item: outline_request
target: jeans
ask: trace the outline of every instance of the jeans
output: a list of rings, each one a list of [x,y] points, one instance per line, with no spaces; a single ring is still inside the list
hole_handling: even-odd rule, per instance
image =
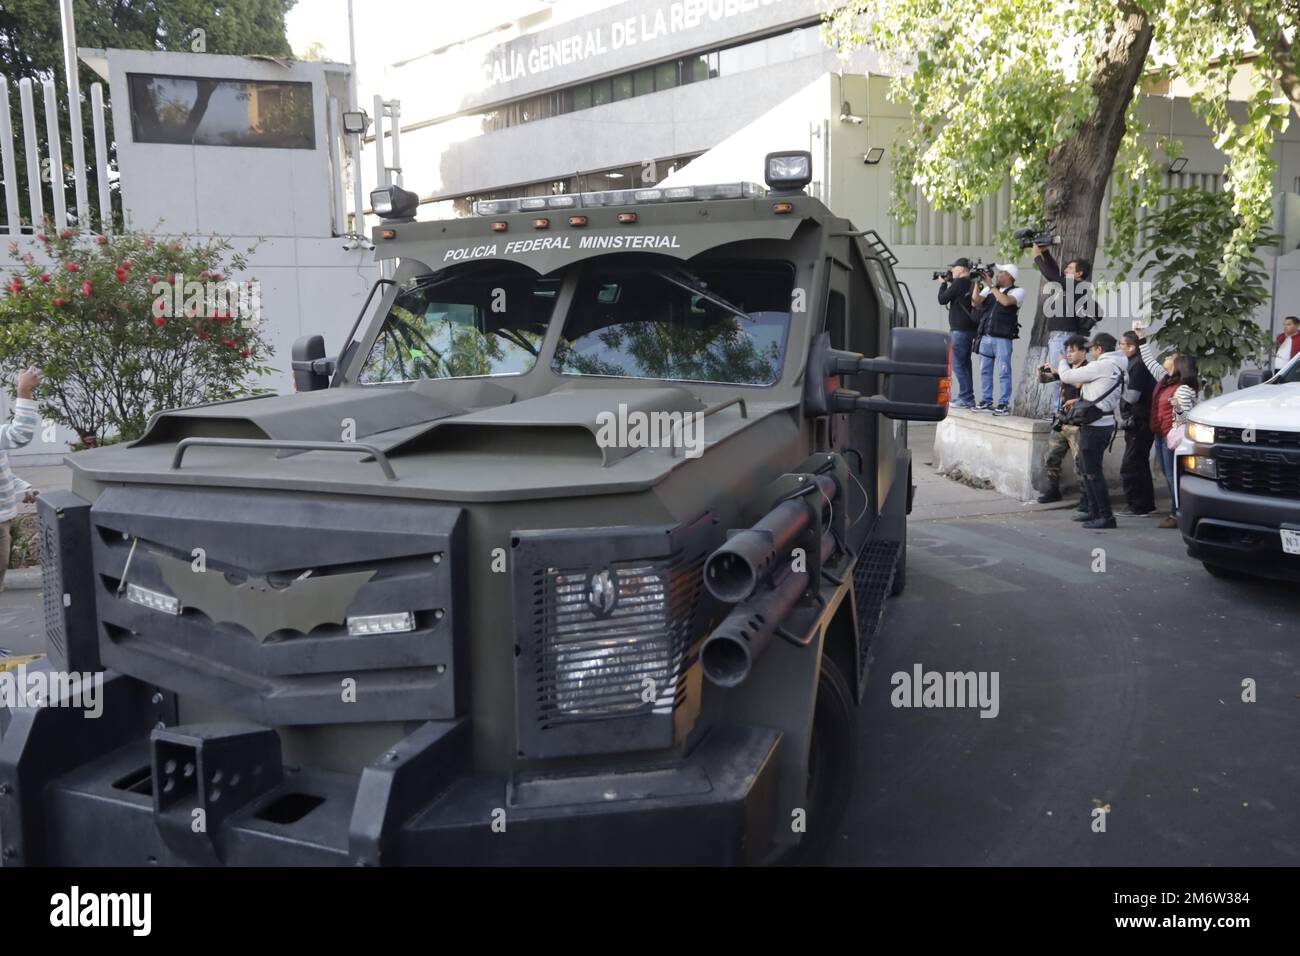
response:
[[[958,403],[974,404],[973,372],[971,347],[974,333],[969,331],[954,331],[950,332],[952,347],[952,366],[957,388],[957,399]]]
[[[992,403],[993,399],[993,376],[996,362],[998,380],[998,405],[1009,405],[1012,391],[1012,382],[1011,361],[1013,340],[985,335],[981,341],[980,366],[982,401]]]
[[[1134,428],[1125,431],[1125,443],[1121,469],[1121,480],[1126,500],[1130,510],[1137,512],[1149,512],[1155,509],[1153,481],[1151,476],[1150,455],[1154,436],[1151,431],[1146,416],[1139,413],[1135,416],[1136,424]]]
[[[1053,370],[1057,369],[1061,360],[1064,356],[1064,343],[1073,333],[1061,331],[1049,332],[1047,348],[1047,362]],[[1060,400],[1060,383],[1055,381],[1048,385],[1048,389],[1051,396],[1051,409],[1058,409]]]
[[[1176,478],[1175,467],[1175,455],[1173,450],[1169,449],[1166,442],[1166,436],[1156,435],[1154,439],[1158,460],[1169,487],[1171,498],[1171,515],[1178,515]]]
[[[1103,459],[1115,430],[1115,425],[1096,426],[1089,425],[1080,427],[1079,442],[1088,499],[1092,516],[1097,518],[1108,519],[1113,517],[1110,496],[1103,468]]]

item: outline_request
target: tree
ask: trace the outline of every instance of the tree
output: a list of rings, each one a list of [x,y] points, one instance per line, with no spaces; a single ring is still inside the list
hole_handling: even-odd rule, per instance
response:
[[[1260,259],[1251,256],[1243,260],[1235,277],[1226,281],[1218,274],[1218,256],[1240,227],[1242,218],[1234,214],[1230,195],[1197,189],[1168,189],[1165,204],[1142,223],[1137,258],[1144,261],[1139,274],[1152,277],[1151,318],[1163,323],[1153,335],[1158,344],[1197,358],[1200,377],[1210,395],[1217,393],[1220,381],[1236,372],[1248,360],[1266,367],[1274,347],[1270,335],[1252,320],[1253,312],[1269,299],[1269,276]],[[1276,242],[1275,234],[1254,236],[1247,251]]]
[[[297,0],[158,0],[128,3],[117,0],[73,0],[73,10],[79,47],[145,49],[233,54],[293,55],[285,31],[285,16]],[[27,77],[38,83],[53,76],[62,90],[64,79],[61,21],[56,0],[5,0],[0,6],[0,73],[10,81],[12,115],[19,116],[17,81]],[[66,94],[60,96],[60,132],[66,162],[69,157],[69,114]],[[79,68],[82,91],[99,78],[83,65]],[[16,157],[18,182],[26,184],[25,157],[19,148]],[[88,146],[87,164],[94,165],[93,149]],[[70,183],[69,168],[62,173]],[[53,208],[47,197],[44,208]]]
[[[21,263],[0,296],[0,354],[7,374],[30,365],[42,368],[47,378],[39,393],[42,414],[74,430],[83,445],[96,445],[111,437],[137,438],[154,411],[232,398],[258,391],[253,378],[274,371],[265,364],[271,352],[259,322],[260,296],[252,279],[235,286],[226,277],[247,267],[246,259],[222,239],[156,241],[140,232],[87,238],[68,228],[54,235],[37,234],[45,253],[40,259],[11,242],[9,253]]]
[[[1240,274],[1253,241],[1271,217],[1273,163],[1270,154],[1277,134],[1285,129],[1291,104],[1300,105],[1294,28],[1298,0],[1070,0],[1049,4],[1036,0],[851,0],[831,12],[826,31],[843,53],[864,45],[876,49],[891,72],[891,98],[908,105],[913,116],[894,152],[892,214],[903,224],[915,221],[910,189],[918,184],[936,209],[967,211],[1011,178],[1013,185],[1012,219],[998,240],[1005,254],[1019,254],[1009,236],[1011,227],[1053,218],[1062,241],[1059,258],[1095,257],[1105,188],[1113,175],[1111,254],[1130,248],[1136,240],[1140,210],[1156,204],[1160,184],[1151,175],[1155,150],[1141,141],[1135,110],[1141,81],[1184,79],[1195,89],[1191,104],[1209,125],[1228,159],[1226,174],[1237,225],[1225,239],[1220,272],[1226,282]],[[1046,411],[1047,393],[1029,372],[1044,359],[1046,340],[1045,294],[1039,296],[1015,410],[1032,417]],[[1249,73],[1252,93],[1242,114],[1228,111],[1229,80],[1253,53]]]

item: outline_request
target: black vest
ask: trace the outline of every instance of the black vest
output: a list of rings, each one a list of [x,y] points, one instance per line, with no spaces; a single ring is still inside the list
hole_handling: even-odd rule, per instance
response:
[[[1018,321],[1019,306],[1014,303],[1009,306],[1001,304],[990,289],[983,305],[980,327],[980,334],[997,338],[1018,339],[1020,329]],[[1013,286],[1007,289],[997,290],[1005,294],[1009,294]]]

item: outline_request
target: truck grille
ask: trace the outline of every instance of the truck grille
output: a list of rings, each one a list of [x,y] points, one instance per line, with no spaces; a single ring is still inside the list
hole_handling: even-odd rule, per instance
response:
[[[1272,430],[1255,430],[1252,442],[1246,442],[1243,437],[1244,429],[1224,428],[1215,427],[1215,436],[1217,441],[1226,444],[1239,445],[1245,445],[1249,447],[1263,447],[1300,449],[1300,432]]]
[[[1255,462],[1218,458],[1217,463],[1220,487],[1230,491],[1300,500],[1300,468],[1296,464]]]
[[[677,528],[604,528],[515,533],[514,575],[517,645],[516,668],[519,750],[525,756],[546,757],[668,747],[674,742],[679,716],[698,705],[696,654],[704,629],[705,602],[712,602],[702,588],[702,568],[716,529],[710,515],[691,525]]]

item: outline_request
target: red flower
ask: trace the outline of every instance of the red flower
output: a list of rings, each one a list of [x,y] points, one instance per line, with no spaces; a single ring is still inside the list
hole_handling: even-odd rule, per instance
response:
[[[182,248],[181,244],[177,243],[173,245],[173,252],[181,252]]]
[[[223,338],[220,343],[225,347],[232,349],[237,348],[237,343],[229,338]]]
[[[103,235],[96,236],[96,244],[103,245],[107,243],[107,237]]]
[[[81,293],[87,297],[91,296],[93,292],[93,287],[91,282],[88,280],[81,285]]]
[[[75,262],[68,262],[67,266],[67,270],[74,273],[80,271],[80,266]]]
[[[42,233],[37,233],[35,238],[39,241],[46,244],[49,240],[45,233],[41,232]]]
[[[17,294],[21,292],[23,288],[23,284],[20,278],[15,277],[9,284],[8,288],[10,292]]]
[[[122,262],[121,267],[126,270],[133,269],[134,263],[131,259],[127,259]]]
[[[50,274],[46,272],[42,272],[39,276],[39,281],[43,283],[48,283],[51,278]]]
[[[243,358],[249,358],[251,355],[251,349],[245,348],[240,351],[240,356]]]
[[[153,320],[155,326],[161,328],[167,324],[167,319],[164,317],[158,317]]]
[[[67,240],[72,238],[74,234],[72,230],[65,228],[60,231],[60,238]]]
[[[210,334],[206,332],[200,332],[199,337],[200,341],[206,341],[210,338]]]
[[[218,272],[210,272],[209,276],[212,281],[221,281],[223,278],[222,274]]]
[[[57,307],[61,307],[66,304],[67,304],[67,300],[63,298],[57,297],[53,299],[53,304]]]
[[[157,274],[151,273],[149,277],[149,281],[151,285],[156,284],[159,280]]]
[[[122,268],[115,269],[115,275],[118,281],[124,283],[128,280],[128,274],[126,270]]]
[[[209,272],[207,270],[201,271],[198,276],[198,281],[204,282],[209,279]]]
[[[166,282],[169,284],[175,284],[176,278],[174,274],[169,273],[166,278]]]

